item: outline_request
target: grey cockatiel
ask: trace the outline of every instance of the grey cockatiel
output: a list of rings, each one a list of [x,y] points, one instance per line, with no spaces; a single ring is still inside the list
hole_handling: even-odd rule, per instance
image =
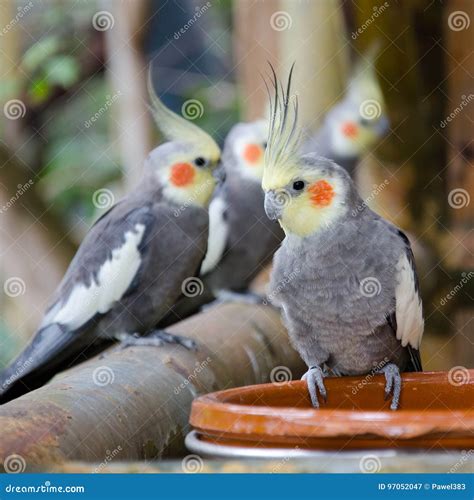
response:
[[[166,108],[152,92],[154,116],[163,133],[170,141],[156,148],[148,157],[142,181],[135,189],[100,218],[88,233],[71,263],[39,328],[31,342],[13,363],[0,376],[0,399],[4,402],[44,383],[68,359],[99,339],[119,338],[129,345],[144,343],[158,345],[164,342],[179,342],[189,347],[192,343],[186,339],[153,329],[183,293],[183,284],[189,278],[197,275],[207,247],[208,229],[208,204],[216,183],[214,176],[221,152],[213,139],[197,127]],[[145,340],[135,337],[152,332]]]
[[[199,307],[217,298],[222,301],[233,300],[243,300],[258,301],[262,299],[245,292],[252,280],[271,260],[284,235],[281,228],[267,218],[264,209],[264,197],[261,185],[263,173],[263,163],[268,127],[266,119],[253,122],[236,124],[231,130],[225,140],[222,155],[222,164],[225,170],[226,178],[225,182],[217,188],[209,207],[210,224],[208,250],[200,272],[200,277],[203,283],[202,293],[195,297],[184,297],[168,317],[164,324],[171,323],[197,311]]]
[[[393,392],[391,408],[396,409],[399,401],[401,381],[400,371],[421,370],[419,348],[423,331],[422,309],[413,257],[408,239],[401,231],[368,208],[359,196],[347,172],[335,163],[314,154],[299,155],[298,148],[297,108],[292,108],[288,98],[291,73],[286,93],[276,92],[272,107],[273,114],[264,169],[265,210],[269,218],[278,220],[287,235],[275,255],[269,297],[280,307],[292,341],[309,368],[306,377],[313,406],[319,406],[317,392],[326,397],[323,380],[327,369],[338,375],[353,375],[377,372],[386,374],[386,394]]]
[[[389,130],[389,124],[383,94],[377,79],[374,62],[378,48],[374,45],[363,59],[356,64],[353,74],[349,82],[344,97],[327,112],[319,129],[313,134],[306,132],[307,138],[301,142],[300,153],[316,153],[321,156],[329,158],[345,168],[353,178],[358,163],[364,152],[375,145]]]

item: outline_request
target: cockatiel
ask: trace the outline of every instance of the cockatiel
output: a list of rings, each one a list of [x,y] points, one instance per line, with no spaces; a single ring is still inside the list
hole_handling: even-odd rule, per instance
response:
[[[375,59],[378,48],[374,45],[359,63],[355,66],[353,75],[349,82],[346,93],[342,100],[330,109],[325,116],[322,124],[315,134],[306,133],[307,138],[301,142],[300,153],[316,153],[321,156],[329,158],[345,168],[353,178],[354,177],[357,165],[364,152],[375,145],[389,130],[389,121],[385,110],[386,108],[382,91],[378,82],[375,70]]]
[[[115,338],[123,341],[125,345],[160,345],[164,342],[176,342],[193,348],[192,341],[154,328],[180,297],[185,280],[198,274],[207,247],[208,229],[208,205],[216,184],[215,176],[220,158],[220,149],[211,137],[196,126],[166,108],[154,93],[149,80],[153,105],[153,113],[158,126],[169,141],[153,150],[146,161],[143,179],[139,185],[98,220],[88,233],[71,263],[39,328],[31,342],[19,356],[0,376],[0,401],[5,402],[46,382],[58,369],[66,358],[76,356],[94,341]],[[147,338],[136,338],[146,333]],[[178,209],[180,217],[174,216]]]
[[[328,370],[337,375],[356,375],[370,373],[384,373],[386,380],[386,395],[393,394],[391,408],[396,410],[399,402],[401,383],[400,371],[422,371],[419,350],[424,325],[416,271],[409,241],[402,231],[369,209],[359,196],[346,170],[329,160],[313,154],[300,155],[298,147],[297,103],[293,108],[289,102],[291,73],[286,91],[280,90],[275,76],[275,95],[272,101],[272,115],[262,183],[265,194],[265,211],[270,219],[279,221],[285,232],[285,238],[274,258],[269,297],[280,307],[292,341],[309,368],[305,376],[313,406],[319,407],[317,393],[326,398],[323,379]]]
[[[247,292],[247,288],[253,279],[271,260],[276,249],[282,241],[284,234],[281,228],[267,218],[264,209],[264,197],[261,185],[263,173],[263,163],[268,131],[268,123],[265,119],[253,122],[236,124],[227,135],[222,152],[222,164],[225,171],[225,182],[216,189],[209,208],[210,221],[208,250],[201,267],[200,276],[203,283],[202,294],[195,297],[184,297],[173,309],[164,324],[169,324],[196,312],[202,306],[214,300],[223,301],[235,300],[240,301],[261,302],[262,298]]]

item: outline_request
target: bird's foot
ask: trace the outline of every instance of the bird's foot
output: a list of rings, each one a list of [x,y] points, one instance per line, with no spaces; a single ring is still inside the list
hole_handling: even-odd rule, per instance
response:
[[[326,389],[324,383],[324,379],[325,375],[321,367],[317,366],[313,366],[315,367],[310,367],[308,371],[303,375],[302,380],[305,380],[307,383],[308,390],[311,400],[313,407],[319,408],[318,391],[326,403],[327,399],[327,394]]]
[[[260,305],[264,303],[265,299],[261,296],[255,293],[248,291],[244,293],[235,292],[230,290],[221,289],[215,293],[216,299],[208,304],[204,305],[200,310],[205,311],[215,306],[230,303],[241,303],[255,305]]]
[[[193,340],[186,337],[170,333],[165,330],[155,329],[142,336],[135,334],[121,334],[117,335],[117,340],[119,340],[121,344],[121,348],[124,348],[132,346],[147,346],[160,347],[166,344],[177,344],[194,351],[197,350],[197,343]]]
[[[386,382],[385,389],[385,399],[387,400],[392,393],[392,400],[390,406],[391,410],[397,410],[399,405],[400,396],[401,390],[401,378],[400,371],[397,365],[389,363],[378,370],[377,369],[377,373],[384,374]]]

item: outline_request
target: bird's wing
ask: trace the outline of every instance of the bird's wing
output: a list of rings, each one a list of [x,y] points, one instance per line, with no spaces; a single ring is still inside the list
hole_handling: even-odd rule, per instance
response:
[[[229,229],[226,216],[226,205],[225,198],[222,191],[213,198],[209,206],[209,231],[207,251],[201,266],[199,274],[204,275],[214,270],[221,259],[227,246]]]
[[[128,207],[125,201],[121,205],[117,205],[104,216],[99,219],[86,236],[71,264],[59,288],[56,300],[46,314],[41,327],[55,323],[65,326],[70,332],[79,329],[98,314],[104,314],[127,293],[133,284],[141,264],[140,246],[150,225],[151,211],[150,207]]]
[[[405,244],[405,248],[396,265],[396,272],[397,284],[395,290],[395,311],[396,337],[401,343],[403,347],[407,347],[410,355],[413,367],[417,372],[422,370],[419,350],[424,328],[424,324],[421,299],[419,293],[419,285],[415,265],[414,258],[408,238],[402,231],[398,230],[399,235],[403,240]]]

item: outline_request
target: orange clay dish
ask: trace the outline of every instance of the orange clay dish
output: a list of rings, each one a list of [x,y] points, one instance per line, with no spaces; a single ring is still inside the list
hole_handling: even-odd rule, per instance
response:
[[[384,377],[379,375],[362,377],[341,377],[325,379],[328,396],[327,403],[322,402],[320,409],[314,409],[311,405],[305,382],[297,381],[250,386],[212,393],[198,398],[193,402],[190,422],[196,431],[188,435],[187,444],[190,449],[196,448],[195,444],[213,449],[219,454],[219,448],[230,450],[244,450],[244,456],[250,450],[255,455],[272,449],[291,448],[299,450],[338,450],[406,448],[430,449],[472,449],[474,445],[474,370],[463,369],[463,380],[453,379],[451,372],[406,373],[402,375],[403,384],[399,410],[389,410],[389,401],[384,401]]]

